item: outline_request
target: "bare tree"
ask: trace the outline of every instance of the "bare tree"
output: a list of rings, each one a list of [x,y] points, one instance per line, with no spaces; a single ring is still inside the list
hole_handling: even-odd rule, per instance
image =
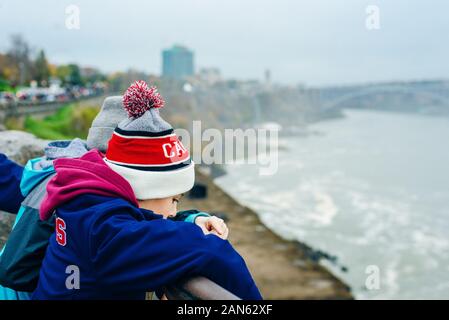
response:
[[[18,79],[10,79],[14,82],[16,82],[20,85],[24,84],[32,79],[32,72],[33,68],[31,58],[30,60],[31,51],[30,47],[23,37],[19,34],[11,35],[11,45],[7,55],[9,59],[10,64],[17,68],[19,75]]]

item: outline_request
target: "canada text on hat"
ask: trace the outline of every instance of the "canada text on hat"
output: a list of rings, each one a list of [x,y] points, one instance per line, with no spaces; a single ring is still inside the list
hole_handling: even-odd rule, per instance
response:
[[[160,117],[158,109],[164,106],[163,100],[155,87],[148,87],[144,81],[137,81],[127,89],[123,97],[123,106],[128,115],[125,130],[120,124],[115,130],[109,142],[105,162],[115,171],[124,177],[131,185],[138,199],[151,199],[168,197],[188,191],[193,187],[194,179],[194,164],[190,157],[189,152],[175,134],[173,129]],[[161,131],[154,128],[167,128]],[[138,121],[138,125],[132,126]]]

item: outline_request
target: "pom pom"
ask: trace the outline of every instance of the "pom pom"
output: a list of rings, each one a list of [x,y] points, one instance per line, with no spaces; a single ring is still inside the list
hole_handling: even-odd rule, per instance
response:
[[[124,108],[130,118],[137,118],[143,115],[144,113],[152,108],[159,108],[163,107],[165,102],[157,91],[157,87],[149,87],[145,81],[139,80],[132,84],[126,91],[123,97],[123,102]]]

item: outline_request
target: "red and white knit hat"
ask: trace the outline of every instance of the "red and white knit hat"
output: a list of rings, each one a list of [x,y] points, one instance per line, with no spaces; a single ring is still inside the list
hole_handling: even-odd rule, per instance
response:
[[[164,102],[155,87],[148,87],[144,81],[137,81],[127,89],[123,97],[123,106],[128,115],[128,119],[120,122],[109,141],[105,161],[110,168],[119,174],[129,182],[133,189],[137,199],[143,200],[164,198],[187,192],[194,186],[194,163],[190,158],[189,152],[178,138],[170,124],[162,119],[158,109],[164,106]]]

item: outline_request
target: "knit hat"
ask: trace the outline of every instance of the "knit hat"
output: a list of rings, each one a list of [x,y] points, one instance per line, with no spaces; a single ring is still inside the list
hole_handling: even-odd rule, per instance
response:
[[[127,89],[123,97],[123,107],[129,117],[120,122],[114,131],[108,145],[105,161],[110,168],[119,174],[129,182],[135,192],[136,198],[142,200],[164,198],[187,192],[194,186],[194,163],[190,158],[189,152],[183,145],[175,133],[171,125],[162,119],[159,113],[159,108],[163,107],[164,102],[155,87],[148,87],[144,81],[137,81]]]
[[[102,152],[105,153],[107,149],[107,144],[119,122],[128,117],[123,107],[122,100],[122,96],[112,96],[105,99],[99,113],[93,121],[87,137],[87,146],[89,150],[96,148]]]

